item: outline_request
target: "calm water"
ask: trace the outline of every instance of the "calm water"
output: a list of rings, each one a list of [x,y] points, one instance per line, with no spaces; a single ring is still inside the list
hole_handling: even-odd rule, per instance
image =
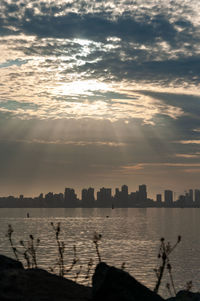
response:
[[[176,242],[178,234],[182,235],[182,241],[171,256],[171,260],[175,284],[177,290],[184,288],[186,282],[192,280],[193,282],[193,290],[199,290],[200,282],[200,209],[170,209],[162,208],[140,209],[62,209],[0,209],[0,225],[1,229],[0,238],[0,253],[13,257],[9,244],[5,236],[9,223],[14,227],[13,239],[18,245],[20,240],[28,241],[28,235],[32,234],[41,240],[38,250],[38,263],[40,267],[48,269],[54,265],[57,257],[57,250],[56,246],[55,235],[50,224],[52,222],[56,223],[61,221],[61,237],[65,242],[66,246],[65,257],[66,266],[70,266],[73,255],[73,245],[75,244],[77,248],[77,253],[82,266],[82,271],[79,277],[79,282],[86,283],[85,276],[87,268],[87,263],[91,257],[97,263],[97,259],[94,246],[92,239],[94,231],[102,234],[102,240],[100,243],[100,251],[103,260],[110,264],[120,267],[124,261],[126,264],[126,270],[132,274],[135,278],[152,289],[156,280],[153,269],[157,266],[157,256],[160,238],[165,237],[167,241]],[[159,293],[164,296],[168,296],[165,286],[168,281],[168,276],[166,275]],[[80,267],[78,264],[69,276],[73,278]],[[25,218],[28,211],[30,214],[30,218]]]

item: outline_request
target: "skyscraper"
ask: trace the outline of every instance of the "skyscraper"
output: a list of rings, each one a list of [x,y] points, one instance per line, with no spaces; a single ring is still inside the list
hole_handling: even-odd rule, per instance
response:
[[[157,194],[156,197],[156,201],[157,203],[161,203],[162,201],[162,195],[161,194]]]
[[[121,188],[121,203],[122,207],[126,207],[128,204],[128,196],[129,198],[128,191],[128,187],[127,185],[123,185]]]
[[[77,203],[77,195],[75,193],[74,189],[70,188],[65,188],[64,199],[64,206],[67,207],[76,207]]]
[[[165,205],[169,206],[173,204],[173,191],[169,190],[165,190],[164,193],[165,198],[164,202],[165,200]]]
[[[94,207],[94,188],[89,188],[87,189],[83,189],[82,192],[82,206],[85,207]]]
[[[111,188],[104,188],[104,187],[100,189],[101,190],[97,192],[97,201],[99,206],[102,207],[111,207],[112,203],[112,192]]]
[[[147,199],[147,191],[146,186],[144,183],[143,185],[139,185],[139,201],[141,204],[145,202]]]
[[[192,202],[194,201],[193,196],[193,190],[191,188],[189,191],[189,201]]]
[[[200,204],[200,190],[199,189],[195,189],[195,204],[199,206]]]

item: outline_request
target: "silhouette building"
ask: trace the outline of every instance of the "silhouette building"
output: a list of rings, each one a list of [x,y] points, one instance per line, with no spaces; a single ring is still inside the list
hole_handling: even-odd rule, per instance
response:
[[[111,207],[112,205],[112,189],[110,188],[104,188],[104,187],[100,189],[101,190],[97,192],[97,204],[101,207]]]
[[[195,203],[196,205],[200,205],[200,190],[199,189],[195,189],[195,193],[194,191],[195,197]]]
[[[194,201],[193,192],[193,190],[191,188],[189,191],[189,201],[192,202]]]
[[[179,195],[176,201],[172,199],[176,197],[172,190],[164,190],[164,201],[162,201],[162,194],[156,194],[156,199],[155,201],[147,197],[147,186],[143,184],[139,186],[137,191],[129,193],[129,189],[127,185],[122,185],[121,188],[116,188],[114,197],[112,194],[112,189],[103,187],[97,192],[97,200],[95,200],[95,193],[94,188],[91,187],[82,189],[81,200],[78,199],[74,189],[72,188],[65,188],[64,194],[62,193],[57,193],[49,192],[43,196],[43,193],[36,197],[24,197],[23,193],[16,197],[12,196],[0,197],[0,208],[38,208],[42,207],[47,208],[54,208],[58,207],[71,208],[83,207],[88,208],[109,208],[127,208],[131,207],[135,208],[160,207],[188,207],[186,208],[196,207],[200,208],[200,189],[188,189],[183,195]]]
[[[76,207],[77,205],[77,195],[75,193],[74,189],[70,188],[65,188],[64,199],[64,207]]]
[[[165,201],[165,205],[170,206],[173,204],[173,191],[169,190],[165,190],[164,193],[165,198],[164,201]]]
[[[160,204],[161,202],[162,204],[162,195],[161,194],[157,194],[156,197],[156,202]]]
[[[83,207],[90,208],[90,207],[94,207],[94,199],[95,201],[94,194],[94,188],[89,188],[87,189],[82,189],[82,203]]]
[[[139,185],[139,201],[141,204],[145,204],[145,203],[147,199],[147,191],[146,186],[144,183],[143,185]]]

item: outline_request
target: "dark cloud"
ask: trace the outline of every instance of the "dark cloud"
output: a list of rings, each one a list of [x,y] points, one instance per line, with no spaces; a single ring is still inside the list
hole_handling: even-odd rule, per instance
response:
[[[90,13],[83,10],[76,12],[65,11],[69,5],[55,6],[49,6],[45,3],[33,3],[31,7],[25,8],[18,4],[9,3],[2,1],[2,15],[7,16],[2,18],[1,25],[8,32],[8,26],[14,26],[16,30],[12,32],[16,35],[16,31],[41,37],[68,38],[81,38],[99,41],[105,41],[108,36],[115,36],[127,41],[127,40],[145,44],[152,44],[158,42],[158,40],[166,41],[173,47],[177,47],[177,42],[179,45],[191,40],[191,32],[195,33],[195,29],[190,21],[178,18],[174,23],[170,20],[170,15],[166,13],[159,13],[151,15],[150,11],[146,10],[138,16],[135,12],[125,11],[121,14],[113,16],[108,10]],[[182,28],[181,32],[176,29],[176,25]],[[37,8],[39,12],[36,13],[35,8]],[[61,15],[57,13],[62,13]]]
[[[69,59],[66,63],[67,68],[61,73],[84,72],[84,76],[116,80],[129,80],[151,82],[155,82],[165,86],[172,82],[176,85],[189,84],[198,84],[200,79],[200,57],[198,52],[199,46],[199,28],[188,19],[186,14],[175,14],[173,5],[168,9],[162,9],[158,6],[153,6],[150,10],[141,8],[137,11],[129,11],[125,9],[122,13],[111,13],[110,8],[90,11],[88,2],[78,1],[76,5],[69,4],[55,5],[44,2],[34,2],[27,7],[18,3],[2,1],[1,25],[2,35],[25,33],[27,35],[33,35],[37,38],[28,44],[18,43],[15,49],[22,52],[26,55],[57,56],[68,55]],[[83,55],[83,46],[72,40],[75,38],[87,39],[94,42],[101,42],[101,45],[89,44],[89,53]],[[76,60],[81,60],[84,62],[75,68]],[[107,40],[111,37],[118,37],[120,41]],[[75,64],[72,68],[67,67],[68,62]],[[187,13],[188,6],[181,9]],[[72,11],[72,8],[77,6],[77,12]],[[131,3],[124,2],[125,8]],[[54,61],[54,65],[60,63]]]
[[[183,154],[194,154],[199,152],[199,144],[194,144],[190,143],[186,144],[181,144],[180,141],[185,141],[200,140],[200,133],[194,129],[200,129],[200,97],[196,95],[183,94],[173,93],[167,93],[148,91],[139,91],[141,94],[150,96],[168,105],[172,105],[176,107],[180,108],[184,111],[183,115],[176,119],[169,118],[169,117],[158,114],[154,120],[156,127],[160,128],[164,139],[173,147],[173,152]],[[188,159],[194,162],[198,162],[199,158]],[[186,160],[187,159],[182,159],[182,161]]]
[[[142,90],[138,91],[140,94],[147,95],[160,100],[164,102],[166,104],[175,106],[180,108],[184,111],[186,116],[184,116],[184,118],[188,116],[189,117],[197,121],[198,122],[200,122],[200,96],[196,95],[187,94],[169,93],[149,91],[143,91]]]
[[[114,79],[118,81],[122,79],[139,81],[150,82],[156,82],[162,85],[166,86],[171,82],[176,81],[173,83],[179,85],[184,82],[198,84],[200,80],[200,57],[192,58],[164,60],[165,61],[151,61],[141,62],[130,58],[124,61],[122,61],[119,55],[115,54],[114,56],[105,54],[101,61],[91,63],[87,62],[82,66],[77,69],[82,72],[89,72],[93,76],[103,76],[107,79]]]

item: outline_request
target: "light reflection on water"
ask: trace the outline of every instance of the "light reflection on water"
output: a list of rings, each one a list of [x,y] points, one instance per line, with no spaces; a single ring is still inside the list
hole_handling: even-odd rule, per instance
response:
[[[1,229],[0,238],[0,253],[13,257],[9,244],[5,236],[9,223],[13,226],[14,231],[13,238],[17,244],[21,240],[27,241],[29,234],[33,234],[35,238],[40,238],[40,245],[38,251],[38,263],[40,267],[47,269],[55,264],[57,256],[57,251],[55,235],[50,224],[52,222],[56,223],[61,221],[61,237],[65,242],[66,247],[65,256],[65,263],[69,267],[73,257],[73,245],[75,244],[77,248],[77,254],[83,267],[83,271],[79,277],[79,282],[84,283],[88,283],[85,279],[88,261],[91,257],[97,264],[97,259],[94,246],[92,239],[94,231],[101,233],[103,237],[100,246],[101,255],[103,260],[110,264],[120,267],[124,261],[126,264],[126,270],[132,274],[135,278],[152,289],[156,281],[153,269],[157,266],[157,256],[160,238],[164,237],[171,242],[175,242],[179,233],[183,237],[182,241],[172,255],[171,259],[175,284],[177,289],[183,289],[186,282],[192,280],[194,285],[193,289],[199,290],[200,266],[199,262],[200,240],[200,210],[195,208],[191,209],[168,209],[162,208],[140,209],[80,209],[59,209],[0,209],[0,225]],[[163,282],[160,292],[163,296],[167,295],[165,284],[169,281],[167,276]],[[72,279],[79,269],[79,265],[69,274]],[[28,211],[30,214],[30,218],[25,218]]]

